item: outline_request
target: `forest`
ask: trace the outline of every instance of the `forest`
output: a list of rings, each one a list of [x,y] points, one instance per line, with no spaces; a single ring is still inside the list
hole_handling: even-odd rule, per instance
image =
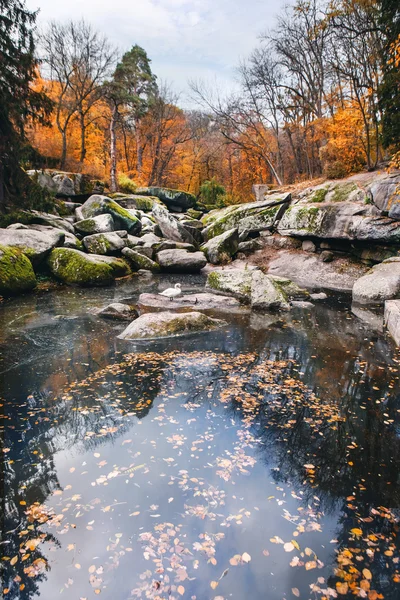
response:
[[[16,162],[24,168],[56,168],[64,171],[83,172],[106,182],[111,191],[134,191],[136,186],[165,186],[207,196],[208,203],[233,204],[248,200],[253,183],[289,184],[322,177],[339,178],[365,169],[373,170],[391,162],[395,167],[399,165],[400,115],[400,37],[397,1],[393,0],[299,0],[279,12],[273,29],[261,32],[251,55],[237,66],[238,92],[226,95],[204,81],[190,81],[192,110],[180,109],[180,99],[169,83],[160,80],[152,69],[150,56],[133,39],[131,48],[122,53],[87,21],[52,22],[41,31],[35,25],[37,15],[26,10],[20,1],[0,0],[2,10],[0,52],[5,59],[0,67],[1,135],[0,202],[7,204],[7,197],[24,197],[12,167]]]

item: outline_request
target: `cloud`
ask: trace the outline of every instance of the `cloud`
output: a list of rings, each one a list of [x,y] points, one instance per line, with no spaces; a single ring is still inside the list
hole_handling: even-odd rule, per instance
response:
[[[188,79],[218,80],[221,88],[228,91],[235,88],[235,68],[240,59],[248,55],[257,43],[257,36],[274,23],[274,17],[284,1],[263,0],[169,0],[116,0],[112,2],[103,0],[70,0],[60,3],[53,0],[27,0],[29,9],[40,9],[38,21],[42,25],[51,20],[63,21],[84,18],[111,40],[123,52],[136,43],[145,48],[152,61],[153,70],[161,80],[170,80],[176,89],[184,93],[188,92]]]

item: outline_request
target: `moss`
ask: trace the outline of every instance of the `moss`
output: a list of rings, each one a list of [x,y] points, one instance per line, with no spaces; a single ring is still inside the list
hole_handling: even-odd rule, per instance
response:
[[[118,185],[121,191],[127,193],[135,193],[137,186],[128,176],[124,174],[120,174],[118,177]]]
[[[4,246],[0,246],[0,294],[4,296],[9,296],[33,289],[36,285],[36,279],[31,262],[20,249]]]
[[[316,190],[310,200],[310,202],[319,203],[324,201],[328,192],[328,188],[321,188]]]
[[[97,260],[101,261],[108,265],[112,270],[113,276],[116,278],[125,277],[131,274],[132,271],[127,261],[121,258],[111,257],[101,256],[103,257],[97,257]]]
[[[146,256],[139,253],[131,249],[127,249],[125,254],[126,258],[130,261],[135,269],[138,270],[142,269],[151,271],[152,272],[159,272],[160,268],[159,264]]]
[[[60,280],[68,284],[73,284],[85,286],[98,286],[111,284],[114,278],[112,266],[102,261],[95,260],[81,252],[73,249],[61,248],[56,248],[51,253],[48,259],[48,265],[52,273]]]
[[[344,184],[339,184],[335,186],[333,195],[332,200],[334,202],[342,202],[348,200],[351,193],[357,189],[357,184],[353,183],[348,183]]]

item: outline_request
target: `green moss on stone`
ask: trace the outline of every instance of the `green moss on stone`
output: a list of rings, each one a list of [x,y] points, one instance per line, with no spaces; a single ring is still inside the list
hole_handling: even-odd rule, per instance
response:
[[[334,202],[342,202],[348,200],[351,193],[357,189],[357,184],[353,183],[347,183],[345,184],[338,184],[334,189],[332,200]]]
[[[315,203],[319,203],[324,201],[328,192],[328,188],[320,188],[315,191],[310,201]]]
[[[9,296],[33,289],[36,285],[36,279],[31,262],[20,249],[0,246],[0,294],[4,296]]]
[[[55,277],[68,284],[72,284],[84,286],[99,286],[111,284],[114,278],[113,271],[110,265],[102,261],[98,261],[87,255],[77,250],[64,248],[55,248],[51,253],[48,259],[48,266]]]

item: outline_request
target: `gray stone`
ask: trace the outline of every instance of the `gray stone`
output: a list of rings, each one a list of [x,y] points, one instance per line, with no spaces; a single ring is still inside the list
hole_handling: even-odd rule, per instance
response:
[[[334,260],[334,256],[333,252],[327,250],[323,250],[320,255],[320,260],[321,258],[322,262],[327,263],[331,262]]]
[[[176,249],[181,249],[186,250],[189,252],[195,252],[196,250],[195,246],[191,244],[179,242],[177,242],[169,240],[164,240],[166,241],[161,241],[157,248],[158,251]]]
[[[304,252],[315,253],[316,251],[316,246],[313,241],[309,240],[306,240],[302,242],[302,249]]]
[[[384,332],[384,320],[383,316],[381,312],[378,313],[365,307],[365,306],[352,305],[351,308],[352,313],[359,319],[369,326],[368,327],[380,332]]]
[[[241,301],[246,303],[250,303],[252,284],[252,270],[239,270],[229,269],[231,270],[217,271],[213,271],[208,274],[206,288],[214,290],[222,293],[229,294]]]
[[[152,272],[159,272],[160,268],[159,264],[148,257],[130,248],[123,248],[122,253],[134,268],[136,270],[148,270]]]
[[[113,231],[109,233],[100,233],[87,236],[83,239],[83,243],[87,251],[92,254],[103,255],[115,255],[120,254],[121,250],[126,246],[126,241]]]
[[[25,213],[29,220],[29,223],[34,224],[39,224],[57,228],[68,232],[74,234],[74,229],[73,225],[66,220],[56,215],[51,214],[33,210]]]
[[[354,304],[369,305],[382,305],[386,300],[390,300],[400,296],[400,262],[388,259],[390,262],[384,262],[376,265],[354,283],[352,296]]]
[[[135,191],[137,195],[151,196],[155,196],[171,209],[178,209],[183,210],[194,207],[196,203],[196,197],[188,192],[166,188],[158,187],[148,187],[146,188],[139,188]]]
[[[207,264],[207,260],[202,252],[187,252],[186,250],[178,249],[172,250],[164,250],[157,253],[157,260],[162,270],[170,272],[191,273],[199,272]]]
[[[253,184],[252,189],[253,193],[257,202],[262,201],[266,198],[265,197],[266,193],[270,190],[270,186],[266,184]]]
[[[158,338],[181,335],[197,332],[213,330],[226,325],[225,321],[211,318],[202,313],[193,311],[185,313],[161,312],[144,314],[130,324],[118,337],[119,339],[132,340],[139,339]]]
[[[205,244],[201,248],[209,262],[213,264],[221,264],[229,262],[238,250],[239,241],[238,230],[235,228],[211,239]]]
[[[286,297],[283,293],[281,288],[273,278],[268,276],[257,270],[252,273],[251,290],[251,307],[256,310],[286,310],[290,309],[290,305]]]
[[[232,297],[207,293],[203,293],[183,295],[176,297],[171,300],[167,297],[157,294],[149,294],[145,293],[140,295],[139,300],[139,304],[146,309],[168,309],[193,308],[197,310],[214,310],[229,311],[236,309],[241,308],[240,302],[236,299]]]
[[[44,225],[35,224],[29,226],[29,228],[37,231],[48,232],[55,229],[64,234],[65,238],[63,245],[63,247],[74,248],[80,250],[84,250],[83,245],[81,241],[73,234],[63,230],[56,228]]]
[[[112,303],[105,307],[96,311],[97,315],[105,318],[117,320],[128,320],[132,321],[138,317],[138,313],[136,309],[132,306],[122,303],[116,302]]]
[[[152,247],[156,247],[164,240],[153,233],[148,233],[144,235],[143,235],[139,238],[141,242],[141,244],[145,244]]]
[[[147,212],[150,212],[155,204],[163,204],[157,197],[153,196],[146,196],[134,194],[129,195],[119,194],[115,194],[111,196],[123,207],[129,209],[135,209]]]
[[[114,231],[114,222],[113,217],[109,214],[102,214],[96,216],[79,221],[74,224],[75,230],[82,235],[91,235],[93,234],[110,232]]]
[[[57,174],[53,176],[53,182],[55,182],[57,186],[57,195],[66,197],[75,196],[75,189],[74,182],[68,175],[64,174]]]
[[[393,338],[397,346],[400,346],[400,300],[389,300],[385,302],[384,322],[390,334]]]
[[[383,212],[388,213],[391,218],[400,219],[400,174],[389,174],[382,177],[377,177],[375,181],[369,186],[368,190],[372,198],[374,204]]]
[[[126,230],[118,230],[114,232],[119,236],[124,239],[127,239],[128,235],[128,234]]]
[[[157,205],[153,207],[152,213],[158,224],[164,237],[170,240],[191,244],[195,246],[197,245],[195,240],[189,231],[174,218],[165,208]]]
[[[50,227],[46,232],[29,229],[0,229],[0,245],[3,246],[18,248],[30,259],[34,266],[38,265],[55,247],[63,245],[65,240],[65,232]]]
[[[316,301],[325,301],[323,300],[329,299],[328,298],[327,294],[323,292],[318,292],[320,293],[311,293],[310,296],[311,300]]]
[[[255,238],[242,242],[240,242],[238,246],[238,251],[247,254],[249,254],[263,248],[264,244],[262,238]]]
[[[112,216],[115,224],[117,228],[126,230],[132,234],[140,233],[142,226],[139,218],[127,209],[123,208],[115,201],[105,196],[99,195],[93,195],[76,211],[80,213],[83,219],[89,218],[104,214],[108,214]]]

